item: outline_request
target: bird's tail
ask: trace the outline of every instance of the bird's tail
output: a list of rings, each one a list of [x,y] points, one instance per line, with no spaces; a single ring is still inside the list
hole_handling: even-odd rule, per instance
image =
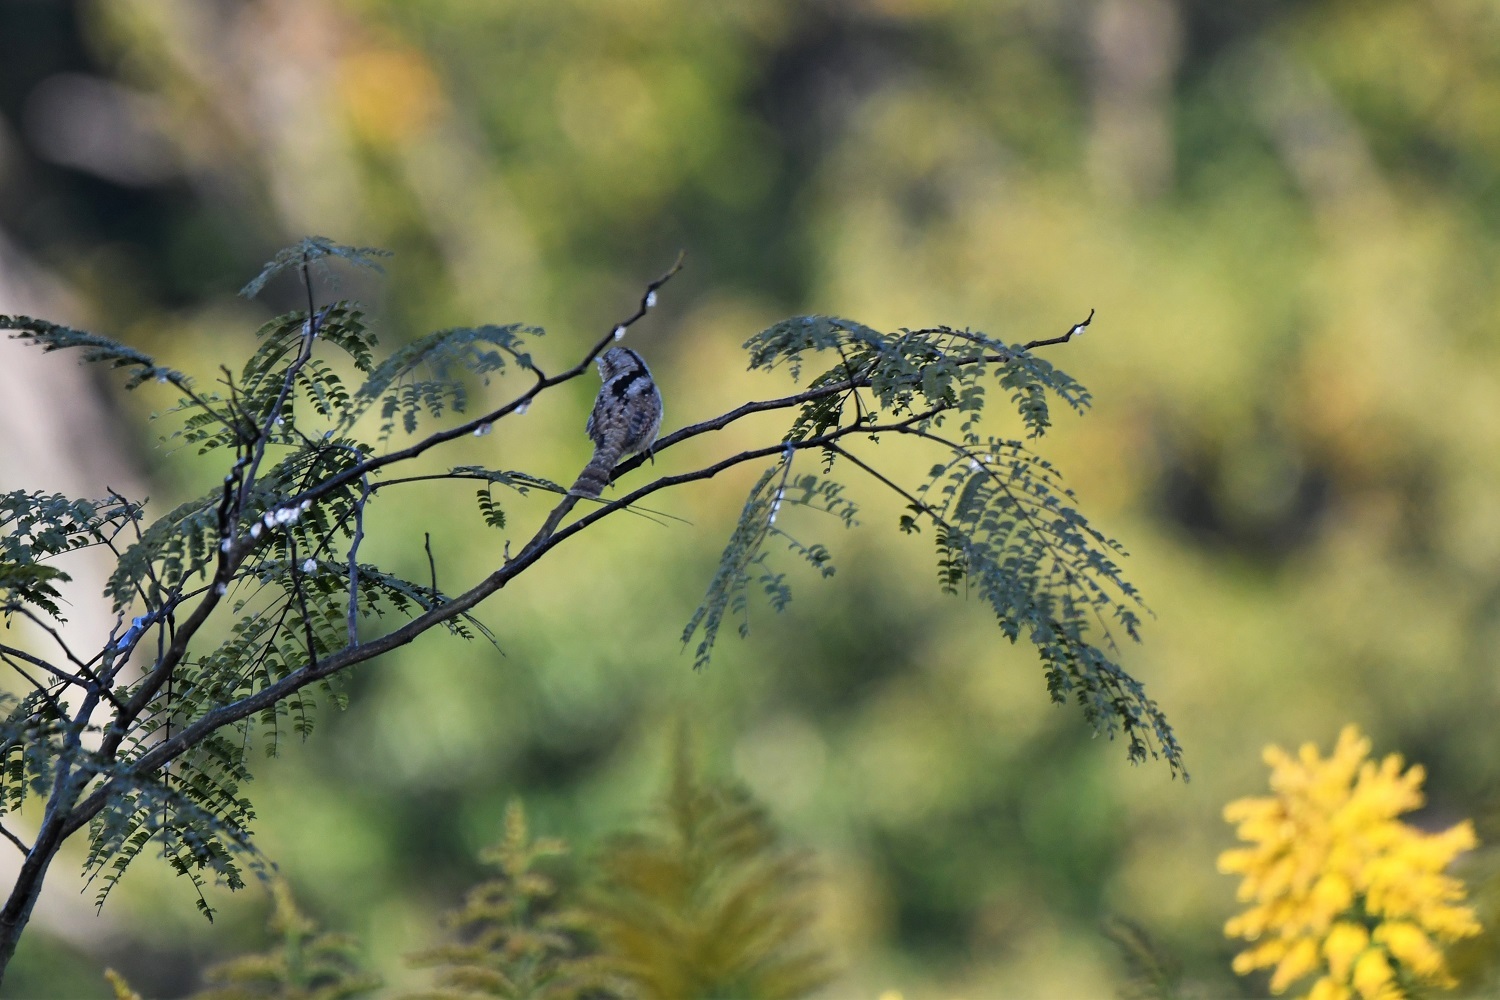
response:
[[[569,492],[575,495],[591,498],[598,498],[608,481],[611,473],[623,450],[621,444],[611,441],[607,441],[596,446],[593,456],[578,477]]]

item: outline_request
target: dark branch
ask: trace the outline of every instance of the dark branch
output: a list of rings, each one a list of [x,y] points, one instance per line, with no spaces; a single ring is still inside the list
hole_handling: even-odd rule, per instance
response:
[[[841,456],[906,500],[914,508],[927,515],[936,524],[945,528],[949,527],[948,522],[932,507],[841,446],[835,443],[827,445],[826,449]]]
[[[358,643],[357,619],[359,584],[357,553],[364,536],[364,510],[369,498],[369,483],[367,478],[363,480],[361,497],[354,505],[355,528],[348,555],[349,600],[347,615],[348,642],[352,647]]]
[[[90,670],[80,664],[82,680],[79,675],[61,669],[43,659],[18,648],[0,643],[0,653],[7,657],[13,657],[43,670],[64,684],[73,685],[104,697],[118,710],[123,710],[125,706],[118,701],[108,687]],[[24,673],[15,663],[11,663],[12,668],[41,690],[41,685]],[[19,610],[31,617],[25,608],[16,607],[5,610]]]
[[[308,606],[303,586],[303,571],[299,562],[295,535],[288,535],[288,553],[289,567],[294,593],[301,617],[308,662],[315,667],[317,663],[317,650]]]
[[[48,704],[58,719],[64,719],[68,717],[66,711],[49,688],[34,678],[12,659],[13,656],[25,656],[21,651],[5,646],[0,646],[0,659],[4,659],[10,667],[34,688]]]
[[[440,592],[438,588],[437,577],[434,558],[431,546],[430,532],[424,532],[424,547],[429,565],[431,586],[431,590],[435,600]]]
[[[783,453],[787,446],[783,443],[740,453],[691,472],[659,478],[589,513],[559,530],[556,526],[580,499],[572,494],[564,497],[520,553],[469,590],[413,618],[390,633],[328,655],[318,666],[305,666],[255,693],[207,712],[171,738],[152,747],[130,768],[132,774],[146,776],[167,764],[215,730],[259,712],[316,681],[410,643],[428,629],[463,614],[500,589],[561,542],[616,511],[626,509],[655,492],[678,485],[709,479],[728,469],[755,460]],[[889,425],[845,426],[796,443],[797,448],[818,448],[853,433],[872,434],[902,431],[941,412],[941,408],[917,413]],[[114,778],[93,792],[70,814],[64,835],[69,835],[87,823],[108,801],[119,778]]]
[[[15,834],[9,830],[2,824],[0,824],[0,835],[9,841],[21,851],[23,855],[29,854],[31,849]]]
[[[1071,327],[1067,332],[1060,336],[1052,338],[1035,340],[1022,345],[1025,350],[1031,350],[1040,347],[1068,343],[1074,336],[1082,335],[1093,319],[1095,312],[1092,308],[1087,318],[1083,321]]]

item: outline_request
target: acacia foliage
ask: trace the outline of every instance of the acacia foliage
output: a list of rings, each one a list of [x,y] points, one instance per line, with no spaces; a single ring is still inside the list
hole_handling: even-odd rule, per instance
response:
[[[1083,331],[1088,319],[1057,339],[1015,346],[974,331],[940,327],[882,333],[854,321],[807,315],[780,322],[748,341],[751,368],[788,367],[796,379],[817,355],[836,355],[838,360],[811,380],[810,390],[825,389],[802,402],[774,465],[754,484],[703,603],[685,629],[684,642],[698,636],[698,665],[707,662],[722,623],[733,616],[747,632],[750,588],[757,584],[778,611],[789,601],[785,575],[769,563],[767,542],[778,541],[827,577],[834,569],[825,545],[800,541],[778,521],[784,504],[813,507],[853,526],[858,509],[831,474],[840,467],[898,493],[908,506],[898,525],[907,534],[931,528],[935,542],[938,583],[944,593],[975,596],[989,606],[1003,635],[1013,643],[1025,636],[1042,659],[1048,691],[1056,702],[1075,700],[1096,732],[1123,733],[1132,762],[1159,756],[1184,777],[1181,748],[1162,710],[1119,662],[1118,635],[1137,642],[1144,604],[1136,587],[1122,575],[1120,544],[1091,525],[1056,467],[1031,448],[1051,428],[1053,400],[1081,413],[1091,401],[1085,388],[1032,350],[1038,345],[1065,342]],[[927,444],[935,460],[924,478],[907,486],[896,482],[850,450],[849,443],[900,434]],[[1025,438],[995,437],[980,426],[992,392],[1005,392],[1021,422]],[[822,474],[793,474],[793,463],[804,450],[819,456]]]
[[[234,888],[242,884],[241,859],[256,857],[249,832],[254,808],[244,793],[255,743],[274,755],[284,735],[312,732],[318,699],[342,703],[338,674],[293,687],[255,711],[193,740],[158,767],[146,763],[189,724],[248,701],[358,641],[360,624],[390,615],[410,618],[448,600],[432,583],[409,580],[360,559],[358,536],[375,485],[362,467],[377,451],[353,427],[368,410],[378,408],[385,437],[396,420],[407,426],[464,406],[464,371],[486,373],[526,364],[515,327],[444,330],[375,363],[376,340],[355,303],[337,302],[276,317],[259,329],[258,347],[237,373],[224,368],[215,388],[204,391],[192,378],[104,337],[28,317],[0,317],[0,328],[47,351],[80,349],[84,360],[128,370],[127,388],[161,382],[178,390],[178,425],[168,439],[223,456],[223,482],[147,523],[143,505],[112,496],[98,502],[19,492],[0,498],[0,588],[6,616],[60,619],[53,582],[67,576],[50,563],[56,555],[87,545],[108,545],[116,560],[105,589],[118,623],[87,660],[70,652],[62,666],[28,672],[20,650],[6,648],[9,664],[32,682],[25,698],[6,697],[0,729],[5,813],[18,811],[33,795],[46,795],[64,772],[76,793],[105,790],[109,801],[91,817],[86,867],[100,904],[136,855],[155,842],[173,868],[195,883],[200,909],[213,913],[200,889],[210,872]],[[246,290],[255,292],[277,273],[335,257],[374,267],[376,252],[312,238],[278,255]],[[226,603],[228,628],[217,636],[196,632],[199,612]],[[489,632],[470,617],[458,615],[441,623],[463,638]],[[77,694],[93,695],[100,710],[83,717],[64,703]],[[339,366],[363,377],[351,390]]]
[[[28,618],[54,640],[51,660],[14,644],[0,644],[0,655],[27,687],[0,703],[0,819],[40,797],[48,806],[40,851],[87,826],[86,868],[100,904],[132,861],[152,844],[197,888],[200,909],[213,915],[202,889],[211,877],[238,888],[246,860],[257,866],[248,794],[254,750],[275,754],[284,736],[311,733],[320,703],[342,704],[341,673],[438,625],[464,639],[491,634],[467,612],[564,540],[651,493],[766,460],[685,639],[704,666],[726,619],[745,620],[753,583],[781,610],[791,593],[767,543],[783,545],[828,577],[834,569],[826,544],[791,533],[783,508],[815,508],[850,528],[858,522],[851,481],[895,491],[906,503],[902,532],[933,531],[940,588],[984,600],[1011,643],[1024,636],[1040,655],[1053,699],[1076,701],[1097,731],[1124,735],[1132,761],[1158,755],[1181,774],[1182,753],[1162,712],[1118,663],[1115,634],[1137,640],[1141,598],[1119,570],[1120,546],[1089,524],[1055,468],[1032,449],[1051,424],[1053,403],[1084,410],[1088,392],[1034,351],[1081,334],[1088,320],[1059,337],[1014,346],[975,331],[938,327],[884,333],[851,321],[813,315],[780,322],[747,341],[750,368],[818,371],[792,396],[753,402],[660,439],[655,454],[754,412],[792,410],[783,440],[686,472],[661,476],[564,524],[579,499],[532,472],[465,466],[405,477],[392,474],[438,445],[524,411],[538,394],[585,373],[593,359],[650,309],[675,267],[649,286],[635,315],[613,328],[575,366],[549,377],[534,360],[539,329],[516,324],[445,329],[378,359],[378,343],[355,302],[315,303],[310,271],[333,259],[378,269],[378,252],[313,237],[277,255],[245,290],[252,293],[284,270],[300,274],[308,306],[265,323],[256,349],[236,373],[224,367],[212,388],[108,338],[28,317],[0,317],[0,327],[46,351],[77,349],[85,360],[127,371],[127,387],[166,385],[176,392],[174,440],[218,459],[224,476],[204,493],[149,522],[143,505],[114,495],[94,503],[19,491],[0,498],[0,609],[9,621]],[[431,479],[485,484],[476,497],[483,522],[507,534],[514,528],[492,489],[561,495],[540,528],[487,577],[452,595],[438,589],[435,565],[426,581],[407,579],[361,557],[367,509],[388,488]],[[57,631],[56,556],[88,544],[107,546],[116,560],[104,592],[116,614],[116,628],[80,653]],[[875,445],[888,434],[912,437],[936,453],[928,475],[908,484],[879,468]],[[529,388],[485,413],[464,419],[475,385],[509,373],[532,381]],[[1025,438],[997,437],[980,426],[996,390],[1014,407]],[[428,436],[401,448],[392,444],[397,431]],[[615,478],[640,467],[638,456],[616,467]]]

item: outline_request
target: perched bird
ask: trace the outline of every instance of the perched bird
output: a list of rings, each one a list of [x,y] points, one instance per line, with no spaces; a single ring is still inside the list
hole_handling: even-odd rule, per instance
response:
[[[663,413],[662,398],[649,370],[640,355],[631,349],[616,347],[605,351],[596,361],[603,382],[586,425],[586,432],[595,444],[594,454],[571,488],[570,493],[585,497],[599,497],[614,467],[624,455],[649,451],[659,431]]]

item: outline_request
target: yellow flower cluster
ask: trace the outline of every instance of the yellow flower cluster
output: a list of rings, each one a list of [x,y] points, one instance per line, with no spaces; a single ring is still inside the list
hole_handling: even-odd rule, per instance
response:
[[[1217,861],[1221,873],[1243,875],[1237,899],[1252,906],[1226,923],[1225,936],[1259,942],[1236,956],[1232,967],[1239,975],[1274,966],[1270,987],[1277,995],[1307,975],[1318,974],[1307,1000],[1401,1000],[1406,994],[1403,983],[1453,987],[1440,944],[1480,933],[1473,910],[1461,904],[1466,894],[1463,882],[1443,873],[1455,857],[1478,843],[1469,820],[1440,833],[1425,833],[1395,818],[1422,805],[1423,768],[1418,764],[1403,772],[1402,757],[1392,754],[1378,764],[1368,759],[1370,744],[1353,725],[1344,728],[1333,754],[1325,761],[1313,744],[1305,744],[1295,757],[1272,745],[1262,755],[1270,767],[1272,796],[1236,800],[1225,807],[1224,817],[1251,846],[1225,851]]]

